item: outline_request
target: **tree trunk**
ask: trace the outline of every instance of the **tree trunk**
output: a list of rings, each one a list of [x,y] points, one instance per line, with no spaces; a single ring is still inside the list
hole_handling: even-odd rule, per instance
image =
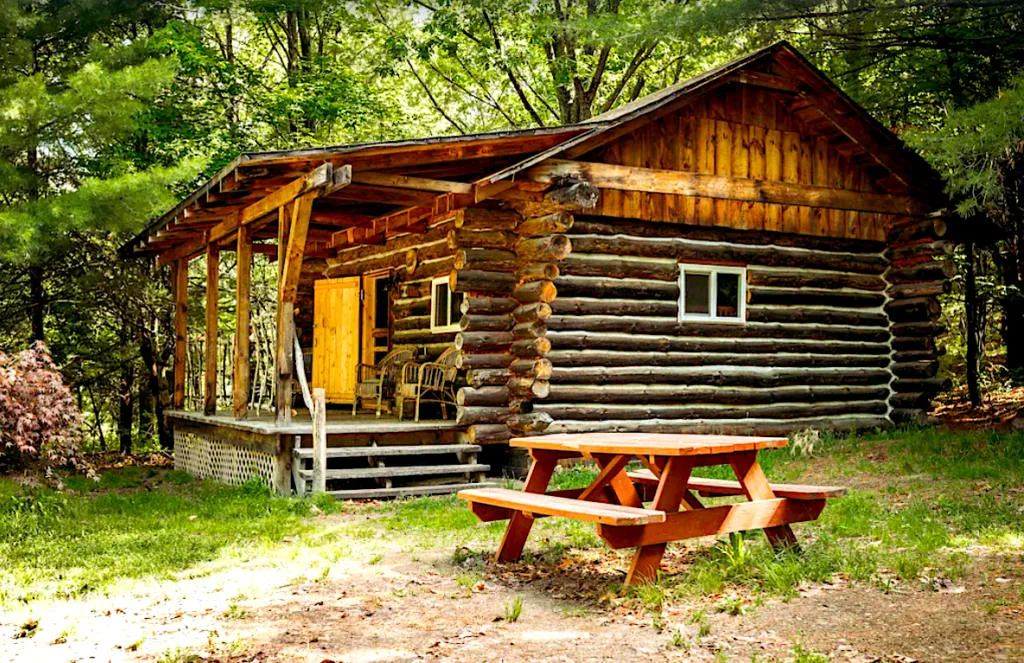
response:
[[[45,333],[44,322],[46,303],[46,295],[43,282],[44,274],[42,265],[34,262],[28,269],[29,283],[31,333],[31,342],[45,341]]]
[[[119,388],[118,411],[118,427],[119,449],[121,454],[131,454],[133,447],[132,426],[134,406],[133,390],[134,386],[134,362],[126,361],[122,366]]]
[[[977,291],[977,281],[976,248],[974,242],[968,241],[965,246],[966,257],[965,266],[964,285],[966,348],[966,372],[969,397],[972,405],[976,407],[981,404],[980,377],[983,358],[986,309],[985,303]]]

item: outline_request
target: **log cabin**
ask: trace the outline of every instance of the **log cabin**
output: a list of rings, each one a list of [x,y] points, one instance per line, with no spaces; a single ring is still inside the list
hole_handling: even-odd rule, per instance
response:
[[[949,289],[951,240],[958,228],[937,173],[784,41],[580,123],[566,126],[345,146],[243,154],[134,239],[125,249],[170,267],[176,300],[173,411],[169,412],[179,465],[201,474],[239,481],[248,467],[282,492],[309,488],[310,415],[297,408],[295,377],[304,379],[310,355],[312,384],[351,412],[356,363],[372,363],[391,348],[409,346],[422,361],[454,346],[459,372],[455,418],[415,422],[332,411],[327,423],[330,492],[342,498],[450,492],[499,469],[500,453],[477,459],[513,436],[586,431],[642,431],[774,434],[804,429],[865,429],[920,419],[944,381],[938,378],[939,296]],[[238,333],[227,362],[217,358],[219,253],[237,252],[236,330],[249,328],[250,271],[254,254],[278,261],[272,417],[251,412],[250,340]],[[202,408],[186,408],[188,266],[206,256],[206,344],[201,364]],[[217,371],[231,371],[230,411],[217,412]]]

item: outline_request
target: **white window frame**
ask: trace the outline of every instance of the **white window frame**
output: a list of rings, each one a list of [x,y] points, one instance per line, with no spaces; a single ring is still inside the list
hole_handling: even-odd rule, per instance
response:
[[[678,280],[680,293],[678,303],[678,321],[709,321],[745,324],[746,315],[747,267],[742,267],[702,264],[681,263]],[[705,314],[695,313],[686,313],[685,308],[686,295],[685,282],[686,273],[695,274],[709,274],[709,313]],[[738,317],[724,316],[717,316],[717,274],[735,274],[739,276],[738,308]]]
[[[450,286],[449,275],[432,278],[430,290],[430,331],[433,333],[445,333],[459,330],[459,320],[449,321],[449,325],[435,325],[436,318],[435,313],[438,302],[435,296],[437,284],[444,284],[448,286],[448,298],[443,304],[446,315],[450,314],[450,300],[452,293]]]

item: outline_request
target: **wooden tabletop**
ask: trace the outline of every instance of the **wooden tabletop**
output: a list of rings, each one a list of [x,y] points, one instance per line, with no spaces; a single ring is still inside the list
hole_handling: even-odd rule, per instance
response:
[[[596,453],[665,456],[682,456],[719,454],[784,447],[788,446],[788,439],[781,437],[764,437],[721,435],[639,433],[581,433],[577,434],[557,434],[511,439],[510,446],[542,450]]]

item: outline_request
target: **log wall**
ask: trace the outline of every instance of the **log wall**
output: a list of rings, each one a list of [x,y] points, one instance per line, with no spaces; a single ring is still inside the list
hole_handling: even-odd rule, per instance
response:
[[[547,326],[551,372],[548,395],[534,400],[533,411],[552,417],[546,432],[623,431],[632,430],[778,434],[802,428],[861,428],[888,425],[892,352],[886,308],[889,286],[885,278],[889,265],[880,242],[846,241],[679,227],[578,216],[568,234],[573,252],[561,261]],[[747,266],[747,323],[677,321],[679,262],[734,264]]]

